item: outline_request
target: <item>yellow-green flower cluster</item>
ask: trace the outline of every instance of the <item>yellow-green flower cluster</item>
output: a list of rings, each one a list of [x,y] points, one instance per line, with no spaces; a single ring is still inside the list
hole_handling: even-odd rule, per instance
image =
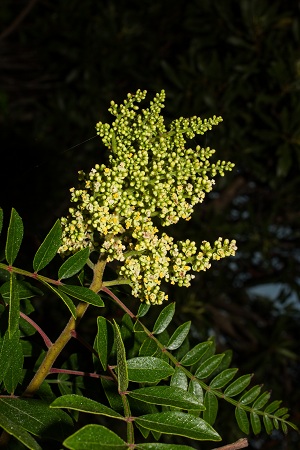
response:
[[[187,140],[194,138],[198,134],[203,134],[222,121],[221,116],[203,120],[197,117],[175,119],[167,128],[161,113],[165,98],[164,90],[157,94],[146,109],[139,110],[138,104],[145,99],[146,91],[139,91],[134,95],[129,94],[123,104],[119,105],[112,102],[109,110],[116,118],[111,125],[99,122],[96,127],[104,145],[109,148],[109,165],[97,165],[87,174],[79,172],[80,187],[71,189],[71,201],[76,205],[69,210],[69,216],[61,220],[63,228],[63,244],[59,251],[63,253],[75,252],[87,246],[104,254],[108,261],[116,260],[123,263],[118,274],[131,284],[134,295],[149,303],[161,303],[166,296],[160,289],[162,280],[188,287],[193,276],[190,271],[206,270],[210,265],[209,261],[235,254],[235,242],[217,240],[212,247],[205,241],[198,252],[194,242],[189,241],[174,243],[172,238],[165,233],[160,234],[158,227],[174,224],[180,219],[189,220],[196,204],[202,202],[206,193],[211,192],[216,174],[222,175],[233,167],[232,163],[221,161],[212,164],[209,160],[215,151],[207,147],[186,148]]]

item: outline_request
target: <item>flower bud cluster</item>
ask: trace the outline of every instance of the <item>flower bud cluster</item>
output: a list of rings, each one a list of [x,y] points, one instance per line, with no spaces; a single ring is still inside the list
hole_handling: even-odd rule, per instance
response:
[[[211,248],[209,242],[203,242],[198,252],[194,242],[188,240],[174,243],[172,238],[165,233],[160,233],[156,225],[166,226],[177,223],[181,219],[189,220],[196,204],[202,202],[206,194],[212,190],[215,175],[224,175],[225,171],[232,169],[233,163],[221,161],[212,164],[209,160],[215,151],[209,148],[202,148],[198,145],[195,149],[186,148],[186,141],[203,134],[222,121],[221,116],[203,120],[197,117],[175,119],[168,128],[161,113],[165,99],[165,91],[156,94],[149,107],[140,111],[137,104],[145,99],[146,91],[139,91],[134,95],[128,94],[127,99],[120,106],[112,101],[109,110],[116,118],[111,125],[99,122],[96,127],[104,145],[109,148],[109,165],[96,165],[89,173],[79,172],[79,189],[71,188],[71,201],[76,205],[69,210],[69,217],[61,219],[63,230],[63,244],[60,249],[59,253],[72,253],[87,246],[102,253],[108,261],[116,260],[123,263],[119,271],[119,276],[128,280],[132,288],[133,295],[148,303],[161,303],[166,296],[160,289],[163,280],[182,286],[189,286],[194,276],[189,272],[209,269],[211,259],[217,260],[235,253],[235,241],[218,239]]]

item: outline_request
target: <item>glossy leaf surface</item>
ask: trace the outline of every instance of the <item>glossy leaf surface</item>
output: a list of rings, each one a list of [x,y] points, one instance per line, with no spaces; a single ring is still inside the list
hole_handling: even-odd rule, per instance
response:
[[[200,343],[198,344],[189,351],[187,353],[182,359],[181,361],[180,361],[183,366],[189,366],[194,364],[198,361],[199,361],[201,357],[205,354],[212,345],[212,341],[205,341],[207,342]]]
[[[24,230],[23,223],[21,218],[14,208],[12,208],[8,230],[6,243],[5,250],[5,256],[7,261],[9,265],[13,265],[19,251],[22,242]]]
[[[0,414],[0,427],[4,429],[8,433],[13,436],[19,441],[26,447],[32,450],[42,450],[42,448],[32,436],[19,425],[17,416],[15,420],[11,420],[1,413]]]
[[[72,435],[67,438],[63,443],[66,448],[73,450],[129,450],[127,445],[116,433],[101,425],[91,424],[85,426]]]
[[[230,397],[236,396],[237,395],[243,391],[249,385],[251,381],[252,375],[248,374],[249,375],[244,375],[240,377],[232,383],[225,389],[224,394],[229,396]]]
[[[160,405],[171,406],[177,407],[183,409],[195,409],[204,410],[204,406],[200,402],[198,398],[194,395],[177,387],[169,386],[150,386],[152,387],[141,388],[130,392],[129,396],[148,403]]]
[[[161,333],[167,328],[171,321],[174,315],[175,311],[175,303],[171,303],[163,309],[160,313],[154,325],[153,332],[153,334],[159,334]]]
[[[63,301],[71,313],[74,318],[76,318],[76,307],[73,302],[66,293],[50,284],[44,281],[42,282]]]
[[[111,324],[108,320],[101,316],[97,317],[97,329],[98,329],[94,345],[99,357],[102,366],[105,371],[107,366],[108,357],[111,351],[113,344],[113,329]]]
[[[217,432],[206,422],[202,419],[186,413],[174,411],[145,415],[135,419],[136,422],[146,428],[166,434],[173,434],[187,437],[192,439],[201,440],[219,441],[221,438]]]
[[[50,406],[52,408],[66,408],[88,413],[95,414],[103,415],[120,419],[124,419],[121,415],[112,409],[93,400],[79,395],[74,394],[65,395],[57,398]]]
[[[206,409],[205,410],[203,414],[203,419],[209,423],[211,425],[213,425],[216,419],[218,410],[218,399],[212,392],[208,391],[205,393],[204,400],[204,405]]]
[[[9,393],[13,393],[21,378],[22,378],[23,362],[24,360],[22,346],[20,340],[20,332],[16,331],[10,338],[7,331],[4,336],[0,342],[0,380],[4,380],[3,381],[5,388]]]
[[[241,403],[244,405],[246,405],[252,403],[259,395],[261,390],[261,386],[253,386],[249,391],[245,392],[239,400],[239,403]]]
[[[261,431],[261,423],[259,415],[251,411],[250,414],[250,421],[252,429],[255,435],[259,434]]]
[[[26,430],[35,435],[41,437],[60,440],[66,437],[73,429],[73,424],[69,415],[62,411],[54,409],[50,409],[47,403],[39,400],[31,399],[0,398],[0,409],[2,414],[12,421],[15,421],[18,417],[18,424]]]
[[[95,306],[102,307],[104,306],[104,303],[98,294],[97,294],[88,288],[82,286],[60,285],[58,289],[70,296],[87,303],[91,304]]]
[[[139,450],[194,450],[194,447],[192,447],[184,445],[176,444],[169,444],[159,443],[155,443],[137,444],[136,449]]]
[[[210,383],[210,387],[214,389],[218,389],[222,388],[232,380],[236,374],[238,370],[237,368],[232,368],[230,369],[226,369],[222,372],[217,375]]]
[[[237,407],[235,410],[235,415],[237,423],[239,427],[245,434],[249,434],[249,420],[245,411],[241,408]]]
[[[174,373],[174,369],[166,362],[159,358],[153,357],[140,357],[127,360],[128,374],[129,380],[132,381],[142,383],[154,383],[159,381],[166,377],[170,376]]]
[[[198,378],[202,379],[207,377],[213,373],[221,363],[223,357],[223,353],[219,355],[214,355],[209,358],[202,363],[200,365],[198,369],[196,370],[195,375]]]
[[[69,278],[76,274],[83,268],[87,261],[88,260],[90,251],[89,248],[84,248],[68,258],[62,265],[59,269],[58,273],[58,277],[60,280],[63,279]]]
[[[255,401],[253,404],[252,408],[255,409],[259,409],[263,408],[264,405],[269,401],[271,394],[270,392],[265,392],[259,396]]]
[[[52,228],[40,246],[36,253],[34,257],[33,264],[33,268],[36,273],[41,270],[48,265],[50,261],[54,258],[62,242],[62,234],[61,225],[59,220],[57,220]]]
[[[188,322],[184,323],[177,328],[169,340],[166,346],[167,350],[174,350],[180,347],[184,340],[188,334],[190,329],[191,323],[189,320]]]

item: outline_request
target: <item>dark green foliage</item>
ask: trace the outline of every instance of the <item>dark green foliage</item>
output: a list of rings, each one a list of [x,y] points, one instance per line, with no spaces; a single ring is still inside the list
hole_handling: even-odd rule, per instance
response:
[[[34,308],[23,307],[22,299],[30,301],[39,290],[30,288],[30,284],[17,279],[25,276],[37,279],[66,302],[61,292],[67,293],[74,298],[98,307],[103,307],[104,303],[96,293],[83,286],[61,285],[60,281],[48,279],[36,273],[32,273],[1,263],[0,269],[10,271],[10,282],[5,281],[0,291],[10,313],[4,309],[0,319],[0,369],[2,388],[0,403],[0,426],[26,448],[40,450],[39,440],[46,442],[57,439],[65,448],[74,449],[91,448],[95,449],[112,448],[127,448],[135,443],[135,435],[138,429],[147,440],[161,440],[165,434],[200,441],[220,441],[221,437],[214,425],[224,402],[235,408],[236,423],[242,432],[258,434],[264,428],[268,434],[274,429],[286,432],[288,427],[297,428],[288,419],[288,409],[281,406],[281,400],[269,403],[270,395],[267,391],[261,394],[262,386],[255,385],[248,389],[253,375],[245,375],[235,378],[238,369],[229,368],[230,360],[226,353],[217,354],[214,339],[194,345],[179,361],[176,356],[188,340],[190,322],[178,326],[170,336],[169,332],[176,305],[172,303],[163,308],[154,324],[152,332],[144,325],[143,321],[126,308],[116,296],[112,296],[121,309],[127,310],[120,324],[103,317],[98,317],[97,322],[98,329],[93,348],[80,337],[76,336],[87,348],[86,357],[94,353],[94,371],[82,371],[78,355],[71,355],[60,369],[51,366],[50,373],[57,374],[57,378],[47,378],[37,392],[37,399],[27,398],[28,387],[22,397],[27,381],[32,375],[32,364],[22,365],[29,355],[23,353],[24,344],[30,336],[21,334],[19,330],[20,315],[30,321],[25,313],[32,312]],[[82,251],[65,261],[58,273],[75,275],[80,272],[89,255]],[[33,328],[41,334],[50,354],[59,341],[52,345],[45,333],[32,321]],[[83,382],[82,376],[101,379],[90,393]],[[91,418],[95,415],[100,417],[96,424],[86,424],[79,413],[88,414]],[[127,427],[127,436],[118,427],[111,429],[110,421],[118,421]],[[10,230],[22,223],[20,216],[15,213],[10,222]],[[36,363],[36,369],[45,363],[41,358],[44,352],[41,347]],[[57,242],[48,239],[48,247],[45,251],[48,255],[52,245],[57,249]],[[147,317],[147,309],[140,307],[140,315]],[[143,444],[133,448],[149,448]],[[12,241],[8,232],[7,242]],[[99,371],[98,357],[102,366]],[[76,313],[80,311],[79,305],[76,309]],[[178,445],[178,449],[186,447]],[[8,260],[11,254],[8,250]]]

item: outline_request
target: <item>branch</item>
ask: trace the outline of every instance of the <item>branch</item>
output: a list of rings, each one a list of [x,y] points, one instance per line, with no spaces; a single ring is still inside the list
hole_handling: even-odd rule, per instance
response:
[[[20,24],[25,18],[33,7],[37,1],[38,0],[30,0],[23,10],[20,13],[16,18],[0,35],[0,40],[4,39],[5,38],[13,32]]]
[[[228,444],[224,446],[212,449],[213,450],[236,450],[248,447],[248,440],[245,438],[243,438],[231,444]]]

